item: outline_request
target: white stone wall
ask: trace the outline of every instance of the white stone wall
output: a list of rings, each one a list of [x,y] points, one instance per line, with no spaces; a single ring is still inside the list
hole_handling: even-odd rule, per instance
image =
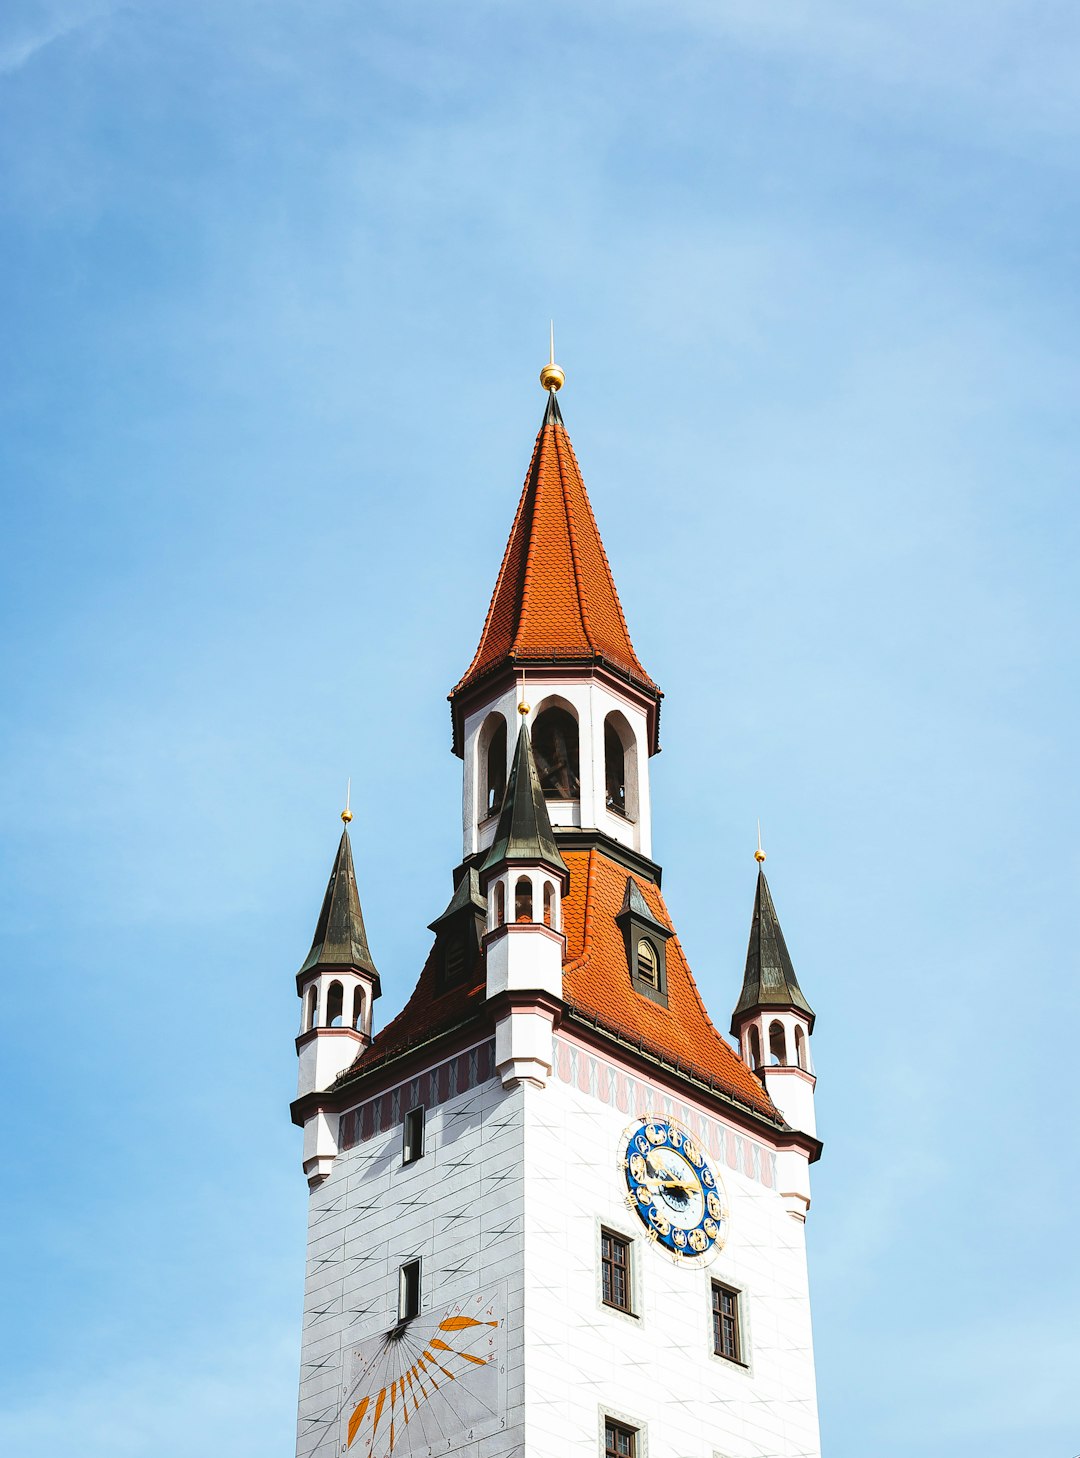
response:
[[[497,1290],[505,1308],[499,1335],[505,1371],[499,1373],[505,1427],[489,1423],[473,1441],[447,1417],[448,1391],[468,1384],[469,1366],[437,1352],[456,1377],[435,1376],[443,1390],[404,1426],[400,1419],[393,1451],[396,1456],[452,1454],[467,1458],[505,1458],[523,1451],[523,1260],[522,1091],[505,1092],[495,1079],[427,1111],[424,1157],[403,1166],[400,1122],[337,1156],[328,1179],[311,1193],[306,1274],[297,1447],[298,1458],[324,1458],[343,1453],[348,1352],[396,1325],[399,1266],[419,1255],[423,1261],[422,1306],[416,1327],[429,1330],[431,1318],[482,1291]],[[354,1443],[348,1454],[370,1458],[365,1448]],[[436,1444],[428,1441],[436,1429],[448,1436]],[[377,1446],[371,1458],[381,1458],[385,1448]]]
[[[729,1241],[705,1269],[680,1267],[646,1240],[644,1227],[625,1203],[626,1186],[621,1166],[623,1134],[634,1117],[555,1078],[545,1089],[525,1089],[525,1343],[527,1458],[599,1453],[602,1415],[618,1416],[643,1431],[639,1452],[658,1458],[816,1458],[820,1454],[803,1224],[786,1212],[780,1193],[713,1160],[730,1202]],[[631,1239],[636,1318],[607,1308],[601,1302],[600,1230],[603,1225]],[[714,1278],[741,1290],[747,1366],[737,1366],[713,1354],[710,1281]]]
[[[819,1458],[819,1445],[803,1224],[787,1213],[768,1145],[718,1125],[714,1115],[681,1097],[671,1112],[703,1132],[719,1129],[727,1159],[709,1155],[731,1207],[728,1240],[710,1267],[681,1267],[649,1243],[638,1217],[626,1207],[622,1155],[626,1128],[661,1102],[639,1079],[618,1078],[614,1056],[598,1059],[559,1034],[554,1074],[544,1087],[524,1086],[507,1093],[494,1079],[427,1110],[424,1158],[403,1167],[399,1120],[338,1155],[327,1180],[311,1194],[297,1458],[346,1453],[347,1389],[357,1350],[370,1352],[396,1324],[399,1267],[417,1255],[423,1260],[423,1305],[413,1331],[431,1333],[440,1314],[482,1294],[499,1302],[499,1423],[462,1430],[448,1417],[450,1400],[467,1407],[469,1370],[461,1361],[437,1398],[405,1426],[406,1394],[398,1403],[394,1455],[464,1454],[464,1458],[592,1458],[602,1452],[602,1417],[608,1413],[641,1429],[640,1458]],[[600,1231],[603,1224],[631,1239],[635,1317],[605,1307],[601,1302]],[[712,1354],[711,1279],[741,1290],[746,1366],[737,1366]],[[348,1458],[386,1458],[388,1431],[384,1421],[381,1444],[348,1448]],[[392,1107],[403,1115],[412,1099],[403,1095]]]

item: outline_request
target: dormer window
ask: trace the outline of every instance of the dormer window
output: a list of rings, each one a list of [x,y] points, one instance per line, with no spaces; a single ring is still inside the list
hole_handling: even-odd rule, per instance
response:
[[[634,879],[628,877],[623,905],[615,919],[625,937],[625,948],[631,985],[638,994],[666,1007],[668,1003],[667,970],[667,942],[672,935],[670,928],[664,925],[649,907],[641,888]]]
[[[659,980],[658,961],[656,951],[649,941],[642,939],[637,943],[636,962],[636,973],[638,980],[654,988],[659,988]]]
[[[453,927],[447,932],[443,952],[442,982],[444,987],[450,987],[463,981],[467,971],[467,933],[464,925]]]

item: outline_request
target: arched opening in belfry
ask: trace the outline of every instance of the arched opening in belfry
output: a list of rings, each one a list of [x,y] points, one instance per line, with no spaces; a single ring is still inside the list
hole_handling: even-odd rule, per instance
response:
[[[546,881],[543,888],[543,919],[545,926],[554,927],[554,914],[555,888],[552,882]]]
[[[506,920],[505,909],[505,888],[502,882],[498,882],[495,888],[495,926],[498,927],[504,925]]]
[[[775,1020],[769,1025],[769,1041],[770,1063],[775,1066],[788,1066],[788,1060],[785,1031],[782,1022]]]
[[[310,1030],[315,1027],[317,1014],[317,986],[313,985],[309,988],[306,998],[304,1025],[304,1031]]]
[[[626,717],[618,710],[606,715],[604,727],[605,778],[605,808],[632,820],[638,815],[637,746],[633,731]]]
[[[501,714],[492,714],[486,722],[481,735],[483,782],[481,797],[481,813],[484,817],[497,813],[501,806],[505,791],[507,756],[507,723]]]
[[[326,1026],[333,1027],[340,1027],[342,1023],[343,1005],[344,997],[342,984],[335,980],[329,985],[326,1006]]]
[[[351,1025],[355,1030],[363,1031],[364,1005],[364,995],[362,987],[358,986],[354,989]]]
[[[538,714],[532,732],[532,747],[540,784],[546,798],[556,800],[577,800],[580,794],[579,734],[577,721],[567,709],[553,704]]]

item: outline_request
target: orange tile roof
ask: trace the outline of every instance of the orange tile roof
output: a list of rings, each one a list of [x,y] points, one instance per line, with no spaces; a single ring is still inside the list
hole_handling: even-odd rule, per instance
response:
[[[635,992],[630,981],[622,932],[615,918],[623,903],[628,870],[596,848],[588,851],[562,851],[572,880],[561,905],[568,952],[563,975],[563,995],[571,1010],[642,1048],[643,1052],[681,1067],[775,1122],[778,1116],[764,1088],[714,1026],[704,1006],[676,935],[667,942],[667,1008]],[[439,994],[437,990],[435,954],[431,954],[407,1004],[339,1080],[341,1084],[483,1013],[486,999],[483,966],[479,966],[472,981]],[[658,886],[637,875],[634,879],[651,911],[664,926],[673,927]]]
[[[451,694],[451,699],[503,664],[591,659],[607,662],[651,693],[659,692],[634,652],[611,571],[573,449],[552,394],[535,447],[481,637],[472,663]]]
[[[563,927],[568,944],[563,976],[563,997],[575,1010],[596,1016],[601,1024],[642,1045],[644,1050],[689,1069],[773,1120],[777,1113],[761,1083],[721,1035],[709,1017],[676,935],[666,943],[667,1008],[635,991],[630,982],[623,933],[615,919],[623,903],[628,871],[596,848],[585,852],[562,852],[571,873],[571,894],[563,900]],[[675,930],[658,886],[643,877],[632,876],[647,905],[660,924]]]

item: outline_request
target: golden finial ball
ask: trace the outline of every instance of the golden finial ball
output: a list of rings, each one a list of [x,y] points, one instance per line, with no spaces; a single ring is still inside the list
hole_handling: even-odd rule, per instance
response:
[[[531,707],[525,702],[523,701],[518,704],[518,711],[520,715],[525,716],[531,712]]]
[[[759,847],[754,853],[754,859],[759,865],[764,863],[766,859],[766,853]]]
[[[542,369],[539,378],[543,389],[550,391],[558,391],[565,382],[565,372],[556,364],[552,362],[545,365]]]
[[[347,825],[352,821],[353,817],[351,810],[346,809],[341,812],[341,820]]]

